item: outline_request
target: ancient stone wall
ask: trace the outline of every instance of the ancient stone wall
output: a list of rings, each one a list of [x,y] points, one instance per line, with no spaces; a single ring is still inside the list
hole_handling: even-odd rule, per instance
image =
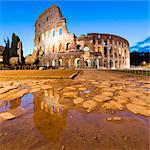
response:
[[[60,10],[56,4],[43,12],[38,18],[35,24],[35,38],[34,40],[35,48],[39,53],[38,57],[39,61],[39,65],[44,66],[58,67],[73,68],[103,68],[116,69],[129,68],[130,66],[129,48],[129,44],[127,40],[118,36],[109,34],[90,33],[86,35],[88,36],[82,35],[81,37],[77,37],[73,34],[69,33],[66,26],[66,19],[62,15]]]

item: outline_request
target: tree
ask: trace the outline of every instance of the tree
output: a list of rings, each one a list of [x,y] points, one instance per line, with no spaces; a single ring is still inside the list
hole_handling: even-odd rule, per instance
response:
[[[9,65],[9,50],[10,50],[9,46],[10,44],[8,36],[7,38],[7,42],[4,38],[5,46],[5,48],[3,52],[3,61],[4,65]]]
[[[16,33],[13,33],[12,36],[11,48],[9,53],[9,57],[16,57],[17,55],[17,45],[20,40],[20,38],[19,37],[14,34]]]

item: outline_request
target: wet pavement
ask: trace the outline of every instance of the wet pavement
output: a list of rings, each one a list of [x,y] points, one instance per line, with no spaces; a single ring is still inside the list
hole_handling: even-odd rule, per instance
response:
[[[75,80],[29,80],[1,82],[0,95],[1,99],[0,102],[0,145],[2,150],[8,150],[15,149],[19,150],[34,149],[46,150],[44,149],[57,150],[97,150],[102,149],[106,150],[110,149],[115,150],[128,150],[132,149],[141,150],[149,150],[149,105],[150,107],[149,91],[150,87],[148,77],[134,76],[122,73],[118,73],[103,71],[83,71],[77,76]],[[17,92],[24,90],[28,90],[21,92],[22,98]],[[12,96],[8,93],[15,93],[15,97]],[[14,85],[19,87],[14,89]],[[8,84],[10,89],[6,88]]]

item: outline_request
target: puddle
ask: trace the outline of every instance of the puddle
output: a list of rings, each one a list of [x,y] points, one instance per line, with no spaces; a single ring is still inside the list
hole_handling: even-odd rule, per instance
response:
[[[150,88],[144,88],[145,91],[150,91]]]
[[[30,93],[25,95],[21,98],[20,98],[10,101],[1,101],[0,110],[0,112],[3,112],[8,111],[12,109],[14,109],[20,106],[22,106],[24,108],[28,108],[29,109],[33,107],[33,101],[34,97],[32,93],[31,95]]]
[[[87,94],[91,92],[91,90],[87,90],[83,91],[83,93]]]
[[[93,113],[95,112],[90,113],[82,112],[71,109],[66,109],[59,107],[56,105],[44,104],[45,108],[43,110],[41,107],[41,102],[47,103],[47,101],[44,101],[39,98],[35,100],[34,107],[36,108],[33,113],[34,123],[36,128],[48,141],[53,143],[57,148],[61,145],[65,145],[68,149],[72,149],[72,147],[76,147],[78,149],[95,149],[98,147],[102,147],[107,149],[111,147],[116,149],[117,147],[114,146],[114,142],[117,141],[117,146],[122,148],[122,143],[126,142],[125,143],[127,147],[133,148],[132,144],[136,145],[137,140],[140,141],[138,145],[141,143],[141,145],[145,142],[142,140],[148,138],[148,133],[145,127],[148,126],[148,122],[146,123],[143,118],[138,118],[138,116],[128,112],[115,113],[119,116],[123,118],[123,120],[118,122],[112,121],[106,121],[107,117],[113,116],[114,115],[103,113]],[[142,139],[139,129],[141,129],[146,136]],[[130,138],[136,136],[136,140]],[[131,140],[124,140],[128,138]],[[93,147],[90,146],[93,145]]]

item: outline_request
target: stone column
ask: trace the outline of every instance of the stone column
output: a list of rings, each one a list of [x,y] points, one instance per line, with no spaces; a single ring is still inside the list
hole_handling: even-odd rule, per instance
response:
[[[84,68],[84,58],[81,57],[80,62],[80,68]]]
[[[102,48],[102,53],[101,51],[102,57],[102,69],[104,66],[104,47],[103,42],[104,44],[104,39],[101,39],[102,45],[101,44]]]
[[[119,52],[118,48],[116,52],[117,54],[117,65],[116,66],[118,70],[119,68]]]
[[[120,60],[121,62],[120,69],[123,69],[123,56],[122,58],[123,52],[121,47],[120,50],[121,48],[121,52],[120,56],[121,54]]]
[[[99,59],[98,58],[96,59],[97,69],[99,69],[100,68],[99,63]]]
[[[62,58],[62,67],[66,66],[65,65],[64,63],[66,63],[64,61],[65,59],[63,55]]]
[[[112,46],[112,60],[113,64],[111,69],[116,69],[115,66],[115,59],[114,48]]]
[[[71,56],[70,61],[70,68],[75,68],[74,63],[74,58],[75,57]]]

